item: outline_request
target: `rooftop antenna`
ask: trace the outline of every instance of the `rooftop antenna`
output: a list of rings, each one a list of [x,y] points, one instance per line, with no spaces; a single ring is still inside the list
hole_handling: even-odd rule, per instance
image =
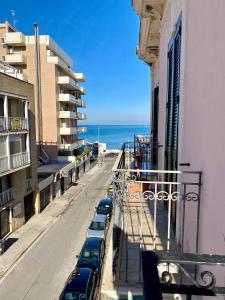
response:
[[[14,29],[16,25],[16,23],[19,21],[17,20],[16,19],[16,13],[14,9],[12,9],[11,12],[13,25]]]

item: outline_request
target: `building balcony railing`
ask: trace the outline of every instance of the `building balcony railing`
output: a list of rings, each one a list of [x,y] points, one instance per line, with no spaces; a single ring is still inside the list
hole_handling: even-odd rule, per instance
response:
[[[81,120],[86,120],[87,118],[86,114],[78,112],[77,115],[78,115],[78,119]]]
[[[13,169],[17,168],[27,165],[31,164],[30,163],[30,158],[28,153],[26,152],[21,152],[23,153],[19,153],[11,155],[10,154],[10,158],[11,168]]]
[[[8,127],[10,131],[15,131],[28,130],[29,128],[28,122],[28,118],[18,117],[11,117],[7,118],[9,119]]]
[[[29,129],[28,118],[20,117],[0,117],[0,132],[9,131],[20,131],[27,130]]]
[[[22,46],[26,44],[25,35],[24,37],[23,33],[19,32],[9,32],[5,34],[4,40],[5,44],[10,45]]]
[[[77,112],[71,111],[66,111],[60,110],[59,113],[59,118],[63,118],[74,119],[78,119],[78,115]]]
[[[81,139],[74,142],[70,143],[66,142],[59,145],[61,146],[58,148],[71,151],[75,149],[77,149],[82,146],[86,145],[87,141],[86,139]]]
[[[76,81],[79,82],[85,82],[86,81],[85,77],[83,73],[73,73],[73,75]]]
[[[84,87],[80,87],[79,89],[81,93],[81,94],[85,95],[86,93],[86,89]]]
[[[26,64],[26,57],[22,52],[20,53],[12,53],[5,56],[5,61],[8,63],[13,65]]]
[[[9,188],[11,189],[8,189],[0,193],[0,207],[4,206],[5,205],[9,202],[15,198],[15,192],[14,188]]]
[[[6,157],[0,157],[0,173],[1,173],[5,172],[9,170],[8,157],[9,156],[4,156]]]
[[[75,96],[72,95],[68,93],[60,93],[59,96],[58,100],[61,102],[66,102],[74,104],[76,104],[76,100]]]
[[[58,84],[64,86],[69,89],[72,90],[80,90],[80,88],[78,84],[69,76],[59,76],[58,79]]]
[[[192,242],[189,246],[189,252],[198,253],[199,237],[200,229],[199,224],[200,200],[202,181],[202,172],[198,171],[182,171],[158,170],[148,167],[141,169],[137,163],[137,153],[144,149],[144,155],[151,160],[151,154],[152,148],[151,139],[140,138],[138,144],[134,143],[128,143],[124,144],[121,151],[118,156],[113,168],[114,175],[113,184],[114,213],[115,215],[113,227],[113,253],[117,253],[113,258],[112,262],[114,271],[113,275],[115,279],[119,278],[119,286],[130,284],[136,282],[141,289],[143,284],[141,258],[143,249],[150,251],[156,251],[160,250],[171,253],[184,252],[186,246],[186,242],[190,237],[187,229],[190,225],[187,213],[189,209],[192,211]],[[178,274],[177,268],[171,266],[171,273]],[[179,228],[179,236],[175,236],[176,228]],[[161,266],[162,271],[167,270],[165,266]],[[147,166],[151,166],[150,160]],[[118,258],[119,252],[122,255]],[[118,244],[118,240],[123,241]]]
[[[85,127],[78,127],[77,129],[77,133],[86,133],[87,132],[87,128]]]
[[[0,132],[3,132],[7,130],[7,118],[5,117],[0,117]]]
[[[58,100],[61,102],[64,102],[74,104],[79,107],[86,107],[86,101],[81,99],[76,99],[76,97],[68,93],[67,94],[61,93],[60,92]]]
[[[60,127],[60,135],[68,135],[77,134],[77,127],[71,127],[73,126],[69,127],[70,126],[66,127],[62,127],[64,126]]]
[[[86,106],[86,101],[81,99],[76,99],[76,102],[77,106],[85,108]]]

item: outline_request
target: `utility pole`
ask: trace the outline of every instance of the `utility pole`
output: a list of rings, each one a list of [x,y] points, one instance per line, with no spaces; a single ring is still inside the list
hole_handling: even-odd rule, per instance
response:
[[[43,140],[43,134],[42,115],[42,106],[41,87],[41,77],[40,58],[40,49],[39,36],[38,27],[37,23],[34,23],[35,43],[35,53],[36,73],[36,103],[38,119],[38,130],[39,150],[41,156],[41,151]]]

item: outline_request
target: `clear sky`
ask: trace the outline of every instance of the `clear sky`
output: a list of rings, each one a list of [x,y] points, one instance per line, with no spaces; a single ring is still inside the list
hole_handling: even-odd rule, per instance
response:
[[[87,102],[87,106],[86,111],[89,119],[84,124],[149,124],[150,98],[150,74],[149,67],[136,57],[135,48],[138,43],[139,31],[139,18],[133,10],[131,4],[131,0],[66,0],[62,1],[42,0],[35,1],[29,0],[12,0],[2,2],[0,12],[1,21],[7,19],[12,22],[11,10],[14,9],[16,13],[16,28],[26,34],[33,34],[33,24],[35,20],[38,24],[40,34],[48,34],[70,55],[74,62],[74,69],[78,72],[84,72],[87,79],[85,86],[87,93],[84,98]]]

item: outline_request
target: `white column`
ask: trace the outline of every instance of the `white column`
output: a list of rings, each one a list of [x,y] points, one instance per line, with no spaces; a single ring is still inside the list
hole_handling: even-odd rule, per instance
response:
[[[6,129],[8,129],[8,97],[6,94],[4,97],[4,105],[3,103],[4,109],[4,116],[6,119]]]
[[[6,94],[4,97],[4,101],[3,105],[4,109],[4,116],[6,119],[6,129],[10,128],[9,127],[9,121],[8,116],[9,118],[8,111],[8,97]],[[8,159],[8,166],[9,170],[11,169],[10,152],[10,146],[9,135],[7,135],[6,138],[6,151]]]
[[[11,165],[10,152],[10,146],[9,135],[7,135],[6,138],[6,150],[8,161],[8,169],[10,170],[11,169]]]
[[[28,118],[28,100],[25,100],[25,118],[29,119]]]

